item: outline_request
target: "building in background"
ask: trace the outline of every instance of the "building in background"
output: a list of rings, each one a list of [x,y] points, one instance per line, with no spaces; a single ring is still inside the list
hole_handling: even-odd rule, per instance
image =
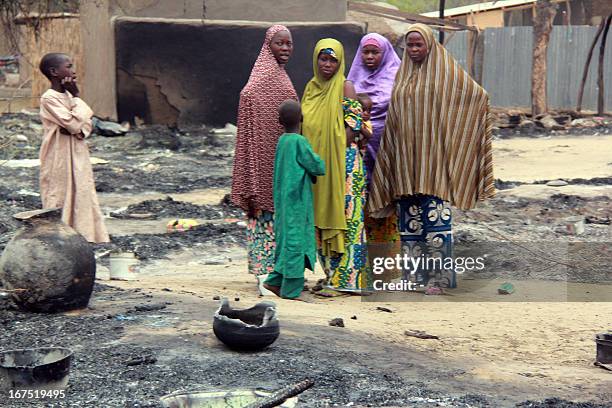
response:
[[[476,26],[480,29],[495,27],[528,26],[532,26],[536,0],[501,0],[474,4],[445,10],[445,17],[462,24]],[[558,4],[558,10],[553,25],[598,25],[604,18],[612,13],[612,0],[552,0]],[[435,11],[421,14],[428,17],[439,17],[439,12]]]

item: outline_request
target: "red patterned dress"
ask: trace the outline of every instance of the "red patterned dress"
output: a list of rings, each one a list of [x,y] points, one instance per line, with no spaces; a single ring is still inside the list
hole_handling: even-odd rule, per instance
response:
[[[283,129],[278,121],[278,108],[285,99],[298,99],[297,94],[283,66],[278,63],[270,48],[272,37],[280,31],[290,31],[283,25],[274,25],[267,30],[264,42],[247,83],[241,92],[238,113],[237,135],[235,152],[231,198],[233,203],[247,211],[247,243],[249,272],[257,275],[266,274],[274,270],[274,238],[273,215],[274,211],[273,192],[273,170],[276,146]],[[249,205],[256,211],[248,216]]]

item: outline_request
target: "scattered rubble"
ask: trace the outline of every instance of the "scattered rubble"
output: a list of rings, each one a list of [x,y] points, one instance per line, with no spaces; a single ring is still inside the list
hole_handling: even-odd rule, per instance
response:
[[[121,124],[113,122],[107,121],[102,120],[96,117],[92,117],[92,122],[94,131],[99,135],[112,137],[125,135],[130,129],[130,124],[127,122]]]
[[[132,358],[125,362],[126,366],[135,366],[145,364],[154,364],[157,362],[157,358],[151,355],[147,355],[143,356],[140,356]]]
[[[576,119],[571,122],[570,126],[573,127],[593,128],[601,125],[601,120],[597,120],[585,118],[580,118],[582,119]]]
[[[554,187],[558,187],[567,186],[569,183],[567,181],[558,179],[559,180],[552,180],[547,182],[546,185],[549,186]]]
[[[494,136],[502,138],[522,136],[536,137],[550,135],[577,134],[581,135],[608,134],[612,134],[612,118],[606,117],[588,116],[584,114],[573,111],[566,111],[552,112],[534,117],[530,114],[524,111],[506,110],[497,108],[492,111],[494,119]]]
[[[415,337],[421,339],[439,339],[439,336],[429,334],[423,331],[419,330],[407,330],[403,333],[409,337]]]
[[[518,408],[608,408],[612,405],[608,404],[600,404],[588,402],[580,402],[582,403],[573,402],[558,398],[548,398],[542,401],[526,401],[515,406]]]
[[[559,121],[555,120],[552,116],[547,114],[548,115],[543,115],[538,117],[535,122],[535,124],[548,130],[564,130],[566,129]]]
[[[141,312],[156,311],[165,309],[167,307],[166,303],[151,303],[153,304],[148,304],[136,305],[134,308],[135,311]]]
[[[506,282],[502,284],[501,284],[499,288],[498,289],[498,294],[503,295],[509,295],[513,293],[514,293],[515,289],[514,285],[512,283]]]
[[[231,182],[231,174],[234,143],[234,136],[230,133],[212,134],[209,128],[201,127],[179,129],[156,125],[131,129],[123,137],[105,138],[94,134],[87,139],[90,146],[91,155],[106,160],[113,164],[94,166],[97,192],[131,192],[156,191],[164,193],[185,192],[200,188],[217,187],[228,187]],[[0,164],[7,159],[37,159],[42,135],[42,127],[38,115],[24,112],[19,114],[5,114],[0,116],[0,147],[3,136],[23,135],[29,141],[19,146],[11,145],[10,148],[0,149]],[[38,192],[38,171],[25,169],[13,170],[0,165],[0,178],[8,181],[13,180],[20,185],[12,190],[24,189]]]

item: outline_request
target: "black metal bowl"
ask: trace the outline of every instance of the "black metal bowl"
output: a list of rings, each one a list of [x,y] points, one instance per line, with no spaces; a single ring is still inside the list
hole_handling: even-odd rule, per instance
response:
[[[65,348],[53,347],[43,348],[21,349],[0,352],[0,389],[7,391],[13,389],[44,390],[65,389],[67,385],[72,357],[72,351]]]
[[[601,333],[596,335],[596,339],[595,339],[597,346],[596,359],[599,363],[606,364],[612,364],[612,333]]]
[[[263,301],[248,309],[232,309],[227,298],[221,300],[221,306],[215,314],[213,324],[213,330],[217,338],[229,347],[235,350],[246,351],[252,351],[264,349],[276,341],[280,333],[279,323],[276,317],[276,305],[272,302]]]

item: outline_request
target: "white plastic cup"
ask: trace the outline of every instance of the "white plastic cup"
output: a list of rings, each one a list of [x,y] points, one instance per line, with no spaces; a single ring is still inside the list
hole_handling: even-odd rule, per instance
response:
[[[110,280],[138,280],[138,262],[133,253],[126,252],[124,253],[110,254]]]
[[[580,235],[584,234],[585,230],[585,221],[584,216],[573,216],[575,217],[570,217],[566,219],[566,227],[568,234],[575,235]]]

